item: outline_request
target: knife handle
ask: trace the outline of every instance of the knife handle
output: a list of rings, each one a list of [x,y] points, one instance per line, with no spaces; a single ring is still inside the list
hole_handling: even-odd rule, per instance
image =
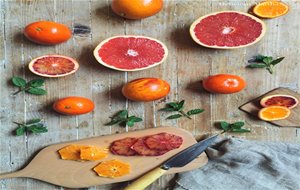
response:
[[[142,190],[144,189],[160,177],[165,173],[168,171],[163,169],[162,169],[159,167],[157,167],[139,178],[127,186],[124,190]]]

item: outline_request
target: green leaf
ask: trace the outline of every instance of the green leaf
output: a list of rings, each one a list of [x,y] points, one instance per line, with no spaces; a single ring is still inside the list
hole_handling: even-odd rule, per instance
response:
[[[171,107],[176,109],[177,111],[179,106],[178,103],[175,102],[171,102],[166,104]]]
[[[128,121],[139,122],[143,121],[142,118],[141,118],[134,116],[130,116],[129,118],[128,116]]]
[[[263,63],[259,63],[255,64],[251,64],[246,67],[248,68],[263,68],[267,67],[267,65]]]
[[[175,114],[170,116],[169,116],[165,119],[176,119],[182,117],[182,115],[180,114]]]
[[[271,65],[270,64],[273,60],[273,58],[268,56],[268,57],[263,58],[263,62],[267,64],[267,65]]]
[[[273,60],[271,63],[273,66],[281,62],[285,57],[280,57],[280,58]]]
[[[178,111],[172,107],[166,107],[168,108],[163,108],[158,111]]]
[[[224,131],[228,131],[230,128],[230,124],[224,121],[222,121],[221,123],[220,121],[220,125],[221,127]]]
[[[126,123],[127,126],[132,127],[133,127],[135,122],[131,120],[128,120]]]
[[[29,86],[34,87],[39,87],[43,86],[45,81],[43,80],[45,79],[34,79],[28,82],[28,84]]]
[[[182,110],[185,102],[185,100],[183,100],[178,103],[178,108],[176,109],[181,110]]]
[[[251,132],[249,129],[240,128],[242,129],[232,129],[230,132],[238,133]]]
[[[116,118],[127,119],[128,115],[128,111],[126,110],[122,110],[118,112],[113,118]]]
[[[104,125],[109,126],[114,125],[122,121],[124,120],[113,120],[112,118],[112,120]]]
[[[38,95],[45,95],[47,93],[46,90],[45,90],[41,88],[31,88],[25,91],[31,94]]]
[[[21,87],[25,87],[26,86],[26,82],[23,78],[17,77],[13,77],[12,79],[12,83],[16,86]]]
[[[27,130],[35,134],[40,133],[44,133],[48,132],[48,129],[46,127],[37,125],[34,125],[27,127]]]
[[[234,129],[241,129],[244,125],[246,123],[242,122],[236,122],[232,124],[231,123],[231,128]]]
[[[256,55],[258,56],[254,56],[252,59],[248,60],[249,63],[256,62],[263,62],[263,59],[267,57],[263,55]]]
[[[203,109],[195,109],[188,111],[187,114],[188,115],[190,116],[191,115],[199,114],[203,112],[205,110]]]
[[[26,125],[29,125],[41,122],[41,119],[37,118],[36,119],[32,119],[27,122],[26,121]]]
[[[15,130],[15,134],[18,136],[24,135],[25,131],[26,131],[26,127],[24,126],[20,126]]]

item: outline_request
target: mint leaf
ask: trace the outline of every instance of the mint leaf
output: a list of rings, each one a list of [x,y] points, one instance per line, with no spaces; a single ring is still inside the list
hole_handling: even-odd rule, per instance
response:
[[[255,64],[251,64],[246,67],[250,68],[263,68],[267,67],[267,65],[263,63],[259,63]]]
[[[231,128],[236,129],[241,129],[241,127],[243,127],[245,123],[243,122],[236,122],[232,124],[231,123]]]
[[[118,124],[121,126],[125,127],[126,125],[130,127],[135,126],[133,125],[137,122],[141,122],[142,120],[143,119],[135,116],[130,116],[129,118],[128,114],[128,110],[122,110],[118,112],[117,111],[117,115],[116,113],[112,118],[111,116],[111,121],[105,124],[106,125],[108,126]]]
[[[45,81],[43,80],[45,79],[34,79],[28,82],[28,84],[29,86],[34,87],[39,87],[43,86]]]
[[[20,87],[25,87],[26,86],[26,82],[23,78],[17,77],[13,77],[12,80],[12,82],[15,86]]]
[[[285,57],[281,57],[277,59],[272,61],[271,63],[273,66],[281,62]]]
[[[47,93],[46,90],[45,90],[41,88],[30,88],[27,90],[25,91],[31,94],[38,95],[45,95]]]
[[[15,134],[18,136],[20,136],[24,135],[25,131],[26,131],[26,127],[24,126],[20,126],[15,130]]]
[[[245,129],[241,128],[243,129],[232,129],[230,132],[238,133],[251,132],[249,129]]]
[[[179,106],[178,103],[175,102],[171,102],[166,104],[171,107],[176,109],[177,111]]]
[[[170,116],[169,116],[165,119],[176,119],[182,117],[182,115],[180,114],[175,114]]]
[[[177,110],[171,107],[166,107],[168,108],[163,108],[158,111],[177,111]]]
[[[263,57],[263,62],[267,64],[268,65],[270,65],[271,61],[272,63],[273,58],[271,57],[265,57],[264,59]]]
[[[220,122],[220,124],[221,128],[225,131],[228,131],[230,126],[230,124],[224,121]]]
[[[34,134],[40,133],[44,133],[48,132],[48,129],[46,127],[38,125],[33,125],[28,127],[27,126],[27,130],[33,133]]]
[[[195,109],[188,111],[187,114],[188,115],[190,116],[191,115],[199,114],[203,112],[205,110],[203,109]]]
[[[42,120],[37,118],[36,119],[32,119],[27,122],[26,121],[26,125],[29,125],[41,122]]]
[[[131,120],[128,120],[126,123],[126,125],[130,127],[134,126],[134,124],[135,122]]]
[[[143,121],[141,120],[143,119],[135,116],[130,116],[129,118],[128,116],[128,121],[139,122]]]
[[[182,110],[185,102],[184,100],[180,101],[178,104],[178,108],[176,109],[181,110]]]

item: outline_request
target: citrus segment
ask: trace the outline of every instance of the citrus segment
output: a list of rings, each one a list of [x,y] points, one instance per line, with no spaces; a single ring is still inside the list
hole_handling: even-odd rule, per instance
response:
[[[58,55],[47,55],[36,58],[29,63],[29,67],[30,71],[37,75],[45,77],[59,77],[66,76],[73,73],[77,71],[79,67],[79,65],[76,60],[73,59],[69,57]]]
[[[277,106],[281,106],[286,107],[290,109],[291,109],[297,106],[298,105],[298,101],[297,98],[294,97],[289,95],[270,95],[272,96],[267,96],[261,99],[260,102],[260,103],[262,107]]]
[[[93,161],[102,159],[106,157],[107,157],[108,153],[107,150],[101,149],[97,147],[93,146],[90,146],[86,147],[81,147],[80,150],[80,159],[85,160]]]
[[[145,138],[145,144],[146,144],[148,148],[158,150],[170,150],[175,149],[180,147],[183,141],[182,137],[176,135],[165,133],[158,133],[160,134],[152,135],[150,136]]]
[[[73,145],[69,145],[63,148],[58,151],[61,157],[61,159],[68,160],[72,160],[79,161],[81,159],[80,156],[80,152],[81,148],[87,148],[88,146],[72,144]]]
[[[98,62],[105,66],[116,70],[125,71],[134,71],[141,70],[153,67],[163,62],[167,58],[168,51],[165,45],[161,42],[155,39],[147,37],[141,36],[116,36],[111,38],[107,39],[102,42],[96,47],[94,51],[94,55]]]
[[[266,1],[264,2],[258,3],[254,8],[253,10],[254,14],[262,18],[275,18],[286,14],[287,12],[288,14],[289,9],[288,5],[285,4],[285,3],[278,1]]]
[[[277,106],[269,106],[271,107],[267,107],[260,110],[258,115],[260,119],[267,121],[281,120],[286,118],[289,117],[290,113],[290,109],[286,108],[287,107]]]
[[[194,41],[199,44],[203,46],[211,48],[226,49],[230,49],[244,47],[251,45],[257,42],[264,36],[265,32],[265,24],[259,19],[249,14],[240,12],[232,11],[225,11],[223,12],[218,12],[206,15],[198,19],[191,25],[190,29],[190,33]]]
[[[120,155],[131,156],[136,155],[136,153],[135,151],[131,149],[131,147],[137,140],[137,138],[134,138],[128,137],[126,138],[114,141],[111,145],[110,147],[110,151],[114,154]]]
[[[104,161],[99,164],[95,167],[93,169],[99,176],[103,177],[107,177],[111,178],[120,177],[130,173],[130,165],[127,163],[117,160],[107,160],[109,161]]]

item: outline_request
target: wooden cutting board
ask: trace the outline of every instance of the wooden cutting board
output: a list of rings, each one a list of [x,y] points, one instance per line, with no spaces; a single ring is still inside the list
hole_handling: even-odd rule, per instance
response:
[[[296,97],[299,101],[300,99],[300,94],[291,90],[287,88],[277,88],[273,90],[268,92],[265,94],[246,103],[244,105],[240,106],[240,109],[248,113],[257,117],[259,110],[263,107],[261,107],[259,102],[262,98],[266,96],[278,94],[289,95]],[[299,117],[300,111],[300,105],[298,105],[298,106],[292,109],[291,108],[291,113],[289,117],[283,120],[274,121],[270,121],[268,122],[281,127],[300,127],[300,115]]]
[[[148,171],[158,166],[172,156],[196,142],[192,134],[182,129],[173,127],[160,127],[136,131],[127,133],[96,137],[70,142],[52,145],[42,149],[24,169],[16,172],[0,175],[0,179],[15,177],[27,177],[37,179],[57,185],[72,188],[80,188],[125,181],[135,179]],[[129,157],[110,154],[104,160],[118,159],[128,163],[131,165],[131,174],[117,178],[108,178],[100,177],[91,169],[102,161],[92,161],[82,162],[66,160],[61,160],[57,151],[62,148],[70,144],[74,144],[93,145],[101,147],[109,147],[110,143],[115,140],[127,137],[140,137],[158,133],[165,132],[177,135],[183,137],[183,143],[181,147],[177,149],[169,151],[169,152],[161,156],[153,156],[149,157],[137,156],[131,156]],[[170,169],[166,174],[188,171],[201,167],[207,163],[208,159],[205,153],[202,153],[199,157],[184,167]]]

